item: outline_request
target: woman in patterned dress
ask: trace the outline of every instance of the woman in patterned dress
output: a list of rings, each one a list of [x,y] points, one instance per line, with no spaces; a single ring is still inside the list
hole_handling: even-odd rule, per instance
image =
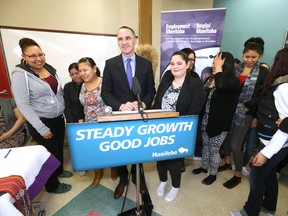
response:
[[[88,57],[84,57],[86,58],[81,58],[78,62],[78,68],[80,75],[84,82],[82,85],[79,96],[79,100],[82,105],[79,110],[79,123],[84,122],[97,122],[97,117],[104,114],[108,114],[112,112],[112,108],[110,106],[106,106],[101,96],[102,79],[100,76],[100,72],[97,68],[95,63],[93,59]],[[103,169],[96,169],[95,172],[95,177],[92,183],[93,188],[94,187],[98,186],[103,176]],[[111,177],[114,181],[117,178],[116,169],[111,168]]]

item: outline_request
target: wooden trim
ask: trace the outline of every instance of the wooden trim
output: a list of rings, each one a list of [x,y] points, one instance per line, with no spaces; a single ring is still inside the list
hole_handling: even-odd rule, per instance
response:
[[[139,29],[139,44],[152,44],[152,0],[138,0],[138,5]]]
[[[140,114],[136,113],[134,114],[114,114],[98,116],[98,118],[97,122],[111,122],[120,121],[137,120],[141,120],[142,118]],[[162,111],[164,112],[147,112],[147,117],[148,121],[150,119],[164,118],[179,117],[179,112],[166,112]]]
[[[1,77],[0,84],[0,97],[10,98],[12,97],[12,93],[10,85],[10,81],[9,77],[8,68],[5,59],[6,59],[5,56],[3,43],[1,33],[0,31],[0,73]],[[4,93],[4,91],[7,91],[7,93]],[[3,95],[2,93],[3,91]]]
[[[117,34],[103,34],[97,33],[85,32],[69,31],[58,30],[50,29],[45,29],[31,28],[21,27],[5,26],[1,26],[0,24],[0,29],[13,29],[18,30],[35,31],[41,31],[46,32],[59,33],[76,34],[90,35],[101,36],[106,36],[117,37]]]

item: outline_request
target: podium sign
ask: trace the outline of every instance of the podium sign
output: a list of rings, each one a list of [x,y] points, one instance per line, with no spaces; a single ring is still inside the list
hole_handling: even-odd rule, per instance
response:
[[[174,118],[149,119],[148,121],[139,120],[111,122],[100,122],[67,124],[67,134],[70,148],[72,164],[74,171],[79,171],[110,167],[154,161],[186,157],[194,155],[197,126],[198,120],[198,116],[182,116]]]

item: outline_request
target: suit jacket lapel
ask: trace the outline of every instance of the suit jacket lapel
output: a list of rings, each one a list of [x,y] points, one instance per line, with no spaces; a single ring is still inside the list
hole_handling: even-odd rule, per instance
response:
[[[130,92],[130,89],[126,73],[125,68],[125,64],[124,66],[123,61],[122,54],[120,54],[116,60],[117,61],[116,64],[119,65],[119,77],[121,77],[120,79],[124,81],[126,83],[125,86],[127,86],[127,87]]]
[[[135,76],[138,77],[139,77],[139,75],[141,72],[140,73],[141,69],[141,62],[139,57],[135,54]]]

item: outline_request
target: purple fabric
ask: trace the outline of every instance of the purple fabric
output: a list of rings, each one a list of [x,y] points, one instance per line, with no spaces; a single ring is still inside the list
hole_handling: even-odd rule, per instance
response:
[[[132,59],[127,59],[126,64],[126,69],[127,77],[129,84],[131,90],[132,88],[132,69],[130,64],[131,60]]]
[[[46,182],[52,173],[57,169],[60,164],[60,162],[51,154],[50,156],[42,166],[42,167],[31,186],[28,188],[28,192],[31,200],[33,200],[41,191]]]

